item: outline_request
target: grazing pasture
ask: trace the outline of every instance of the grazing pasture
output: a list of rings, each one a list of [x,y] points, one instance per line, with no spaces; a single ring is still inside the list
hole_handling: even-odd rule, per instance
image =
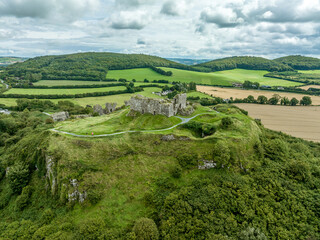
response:
[[[298,100],[302,99],[302,97],[307,95],[294,93],[280,92],[273,91],[253,90],[246,90],[231,88],[209,87],[211,86],[197,86],[198,91],[212,95],[216,97],[220,97],[225,99],[229,99],[230,97],[243,99],[251,95],[255,97],[256,100],[258,96],[263,95],[267,97],[267,98],[271,98],[274,94],[278,94],[282,97],[287,97],[290,99],[294,97],[298,99]],[[320,96],[310,96],[312,100],[312,105],[320,105]]]
[[[283,132],[293,136],[316,142],[320,142],[320,106],[294,106],[296,107],[288,106],[260,105],[256,104],[234,104],[237,106],[247,111],[251,117],[261,119],[263,125],[268,128],[274,130]]]
[[[235,82],[243,83],[246,80],[254,82],[258,82],[262,85],[279,86],[298,86],[303,84],[295,82],[284,80],[264,77],[264,74],[268,73],[267,71],[253,70],[248,70],[238,69],[215,72],[207,73],[190,71],[170,68],[160,68],[166,71],[172,71],[173,75],[171,76],[164,76],[148,68],[138,68],[140,69],[118,70],[112,70],[108,72],[107,77],[108,78],[118,79],[123,78],[129,80],[135,79],[138,81],[142,81],[147,78],[149,81],[158,80],[167,80],[171,82],[175,81],[178,82],[196,82],[197,84],[210,85],[231,86]]]
[[[298,87],[305,90],[309,90],[307,89],[312,88],[320,89],[320,85],[305,85],[307,86]]]
[[[96,81],[82,81],[64,80],[43,80],[33,83],[33,85],[38,86],[64,86],[81,85],[98,85],[107,84],[110,82]]]
[[[69,89],[31,89],[13,88],[8,91],[7,91],[3,94],[19,94],[38,95],[60,95],[67,94],[65,95],[72,94],[92,93],[95,92],[106,92],[113,91],[124,90],[127,88],[124,86],[115,86],[117,87],[97,88],[89,88]]]

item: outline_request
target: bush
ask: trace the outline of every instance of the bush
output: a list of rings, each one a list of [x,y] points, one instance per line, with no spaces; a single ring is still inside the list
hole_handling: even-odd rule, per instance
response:
[[[14,194],[15,193],[20,193],[22,189],[23,188],[28,184],[29,178],[29,169],[24,164],[20,162],[21,163],[16,163],[14,166],[10,167],[8,175],[9,184]]]
[[[229,117],[224,117],[221,121],[221,125],[220,125],[222,129],[228,129],[232,124],[233,123],[231,118]]]
[[[230,158],[231,160],[231,154],[229,149],[227,143],[220,141],[213,146],[213,154],[212,152],[213,159],[216,163],[218,168],[219,167],[221,168],[226,167],[230,167],[231,165]]]
[[[50,209],[46,209],[41,217],[41,220],[40,220],[42,224],[50,224],[53,219],[54,219],[55,215],[53,211],[49,208]]]
[[[177,159],[179,163],[182,168],[191,168],[197,165],[198,163],[197,156],[194,154],[182,154],[177,157]]]
[[[134,233],[137,240],[155,240],[159,239],[159,232],[155,223],[152,219],[146,218],[139,218],[141,219],[137,220],[133,228],[133,233]]]
[[[88,219],[81,223],[79,231],[79,239],[90,240],[104,239],[105,224],[103,220],[99,218],[95,219]]]
[[[180,166],[176,166],[172,168],[170,172],[170,173],[173,178],[177,178],[177,179],[181,177],[182,173],[182,168]]]
[[[32,193],[32,190],[30,186],[27,186],[23,188],[21,195],[17,197],[15,204],[16,202],[16,210],[20,211],[22,210],[28,205],[30,197]]]
[[[46,124],[53,124],[54,122],[55,121],[51,118],[47,118],[45,121]]]

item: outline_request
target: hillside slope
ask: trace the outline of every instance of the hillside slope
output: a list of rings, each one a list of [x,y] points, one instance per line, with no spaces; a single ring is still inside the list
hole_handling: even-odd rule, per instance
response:
[[[307,57],[298,55],[293,55],[295,56],[288,56],[275,59],[273,60],[276,62],[288,65],[289,66],[296,70],[315,70],[320,69],[320,59],[311,57]]]
[[[288,66],[281,63],[275,62],[271,60],[259,57],[243,56],[234,56],[236,57],[231,57],[220,59],[215,60],[208,62],[196,65],[196,66],[209,68],[213,71],[218,71],[235,69],[236,68],[252,70],[256,70],[279,71],[288,71],[292,70],[292,68]]]
[[[11,57],[0,57],[0,66],[8,66],[8,65],[16,63],[25,61],[26,59],[27,58]]]
[[[14,64],[7,67],[2,75],[4,77],[9,76],[36,81],[42,79],[49,80],[62,79],[60,80],[68,79],[73,80],[77,79],[96,80],[104,80],[108,70],[118,70],[125,69],[140,68],[152,66],[157,67],[169,67],[194,70],[195,68],[154,56],[139,54],[129,54],[107,53],[78,53],[76,54],[53,56],[46,56],[33,58],[21,63]]]
[[[223,239],[227,240],[246,239],[319,239],[320,217],[319,193],[320,181],[320,145],[287,136],[283,134],[269,131],[247,116],[244,111],[230,105],[217,105],[215,110],[199,106],[197,112],[205,113],[186,125],[168,132],[127,134],[104,138],[75,138],[53,133],[47,130],[54,127],[50,122],[44,123],[46,116],[30,110],[10,115],[0,115],[0,239],[132,239]],[[110,122],[107,118],[114,117],[110,115],[93,118],[72,120],[59,124],[65,127],[86,125],[101,129],[118,125],[119,121]],[[119,124],[138,121],[147,129],[154,124],[162,124],[158,116],[137,114],[123,117]],[[215,168],[204,169],[215,165]],[[114,116],[120,115],[115,111]]]

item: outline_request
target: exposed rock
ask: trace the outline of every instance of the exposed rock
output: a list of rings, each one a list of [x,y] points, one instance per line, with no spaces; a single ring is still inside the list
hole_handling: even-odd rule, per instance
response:
[[[78,202],[83,203],[87,197],[87,195],[86,191],[82,192],[81,193],[78,189],[79,184],[77,179],[71,179],[70,181],[70,185],[71,185],[73,189],[72,189],[71,193],[68,194],[68,201],[71,202],[80,201]]]
[[[64,121],[68,119],[69,117],[69,113],[67,112],[57,112],[59,113],[55,113],[51,115],[52,118],[55,122],[60,121]]]
[[[198,169],[200,170],[204,170],[211,169],[216,167],[216,163],[215,163],[212,161],[205,160],[201,160],[200,162],[199,160]]]
[[[72,118],[77,119],[82,119],[87,118],[92,116],[90,115],[82,114],[84,115],[72,115]]]
[[[191,139],[189,137],[183,136],[178,139],[181,141],[189,141]]]
[[[155,115],[164,115],[168,117],[174,116],[177,115],[178,111],[182,110],[182,109],[186,108],[186,103],[187,95],[185,94],[177,94],[173,100],[157,99],[147,98],[140,95],[137,95],[131,98],[129,101],[125,102],[126,106],[130,106],[131,110],[137,111],[143,114],[148,113]]]
[[[46,174],[47,184],[47,188],[50,188],[52,194],[55,194],[57,189],[57,180],[56,175],[54,171],[55,165],[55,163],[52,157],[51,156],[47,156],[45,157],[46,163]]]
[[[175,140],[175,136],[173,135],[165,135],[161,137],[161,140],[164,141],[171,141]]]

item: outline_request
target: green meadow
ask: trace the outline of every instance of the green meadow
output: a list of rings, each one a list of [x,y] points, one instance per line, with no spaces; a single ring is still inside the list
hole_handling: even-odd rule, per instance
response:
[[[268,71],[238,69],[207,73],[197,72],[177,69],[169,68],[161,68],[164,70],[173,72],[173,76],[164,76],[159,74],[148,68],[138,68],[140,69],[118,70],[112,70],[107,73],[107,78],[112,78],[116,79],[123,78],[129,80],[135,79],[138,81],[142,81],[147,78],[149,81],[158,80],[167,80],[171,82],[175,81],[178,82],[195,82],[198,84],[208,85],[212,85],[231,86],[233,82],[238,82],[242,83],[247,80],[254,82],[258,82],[262,85],[279,86],[297,86],[302,85],[299,83],[283,80],[264,77],[267,72]]]
[[[78,98],[56,99],[46,99],[58,104],[59,101],[70,101],[81,106],[92,105],[98,104],[102,105],[108,102],[112,102],[117,103],[118,107],[119,106],[123,105],[125,101],[129,100],[130,98],[136,94],[139,94],[148,97],[156,98],[160,98],[159,96],[152,93],[153,92],[158,92],[162,89],[158,88],[145,88],[143,92],[140,92],[132,94],[123,94],[107,96],[98,97]],[[3,104],[7,106],[15,106],[16,104],[16,98],[0,98],[0,104]],[[57,89],[60,90],[64,90],[62,89]]]
[[[33,83],[33,85],[38,86],[64,86],[81,85],[97,85],[108,84],[108,82],[96,81],[85,81],[67,80],[43,80]]]
[[[67,94],[65,95],[71,94],[69,95],[86,93],[101,92],[116,91],[120,90],[124,90],[127,88],[124,86],[115,86],[117,87],[97,88],[89,88],[69,89],[31,89],[13,88],[3,94],[19,94],[38,95],[60,95]]]

